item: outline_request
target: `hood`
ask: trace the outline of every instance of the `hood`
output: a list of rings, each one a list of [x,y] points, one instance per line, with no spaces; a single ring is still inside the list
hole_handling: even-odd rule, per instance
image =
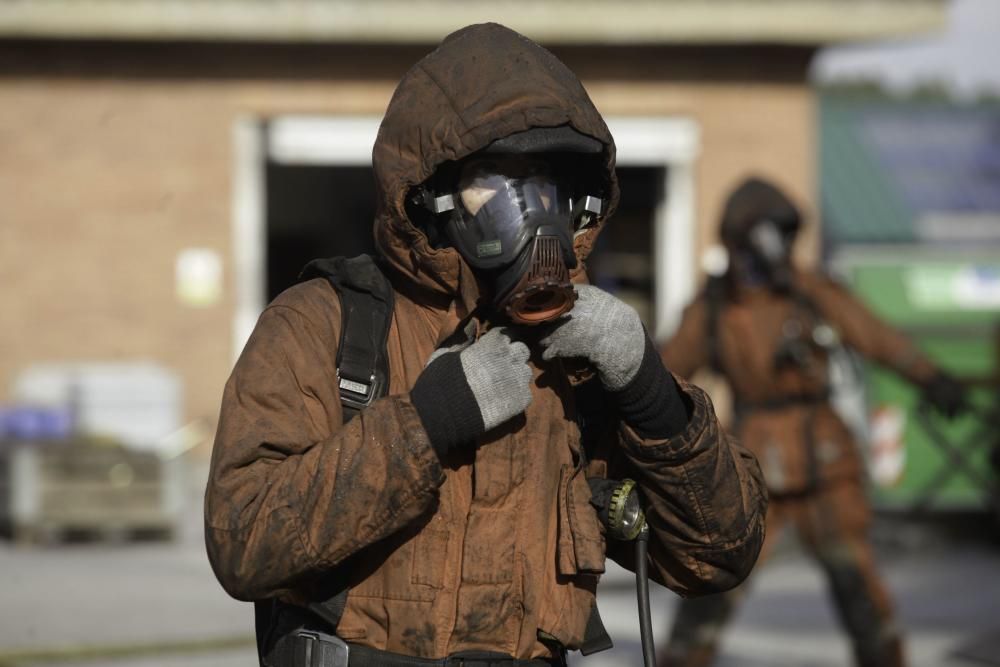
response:
[[[727,199],[720,226],[720,238],[731,255],[745,243],[749,230],[761,220],[768,219],[787,221],[797,228],[801,222],[800,213],[791,201],[775,186],[769,182],[758,178],[750,178],[737,187]]]
[[[473,274],[454,248],[432,249],[425,235],[407,217],[405,198],[410,189],[428,179],[443,162],[462,159],[499,139],[536,127],[568,126],[604,144],[608,207],[601,222],[575,239],[575,251],[581,263],[575,272],[578,276],[600,228],[613,211],[619,194],[614,172],[615,146],[606,125],[576,76],[550,52],[521,35],[501,25],[491,23],[466,27],[448,36],[437,49],[416,63],[404,76],[394,92],[379,130],[372,157],[378,195],[374,235],[378,250],[392,268],[408,280],[439,293],[457,297],[470,309],[480,294]]]

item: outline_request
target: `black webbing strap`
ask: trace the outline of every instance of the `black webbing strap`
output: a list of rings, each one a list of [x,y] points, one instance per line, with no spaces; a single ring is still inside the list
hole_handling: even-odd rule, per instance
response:
[[[708,359],[711,370],[719,375],[724,374],[722,363],[720,332],[720,319],[726,287],[723,276],[710,276],[706,284],[705,292],[707,311],[706,336],[708,349]]]
[[[336,370],[344,424],[388,390],[389,374],[386,344],[392,319],[394,298],[391,285],[371,256],[363,255],[353,258],[337,257],[310,261],[299,275],[299,282],[324,277],[338,293],[341,303],[341,328],[337,351]],[[321,646],[299,641],[294,646],[290,644],[294,627],[278,627],[282,614],[296,616],[299,609],[277,600],[255,601],[255,625],[259,660],[262,665],[300,665],[302,660],[313,661],[309,656],[325,655]],[[348,591],[347,586],[336,586],[337,591],[324,601],[311,603],[308,609],[331,630],[335,630],[344,612]]]
[[[308,608],[327,623],[330,627],[335,629],[339,623],[345,611],[348,593],[348,589],[346,586],[323,602],[315,602],[310,604]]]
[[[609,412],[607,394],[599,380],[595,377],[579,384],[573,388],[575,417],[581,436],[580,459],[577,464],[581,467],[585,467],[591,459],[595,456],[612,418]]]
[[[797,406],[815,406],[828,402],[831,396],[829,390],[811,393],[788,395],[758,401],[734,400],[735,411],[742,416],[757,412],[771,412],[780,411]]]
[[[585,629],[583,642],[580,647],[580,651],[585,657],[595,653],[613,648],[613,642],[603,623],[595,600]]]
[[[581,433],[580,459],[577,463],[582,469],[594,455],[600,444],[600,440],[611,419],[607,407],[607,395],[599,379],[593,378],[574,387],[574,398],[577,423]],[[585,656],[608,649],[613,648],[613,642],[603,623],[595,599],[586,625],[583,640],[579,650]],[[595,485],[606,488],[615,483],[601,478],[587,478],[593,492]],[[546,639],[540,630],[539,639],[547,644]],[[557,639],[551,636],[551,643],[558,644]]]
[[[500,653],[471,651],[454,654],[446,658],[436,659],[419,658],[347,643],[333,635],[309,630],[299,630],[284,635],[276,644],[268,659],[268,667],[558,667],[566,664],[561,658],[554,661],[539,659],[519,660]]]
[[[254,617],[256,642],[258,654],[258,658],[260,665],[265,665],[265,656],[268,650],[267,643],[269,633],[275,616],[273,608],[275,603],[273,599],[254,600]]]
[[[441,659],[431,659],[417,658],[364,647],[352,646],[349,667],[553,667],[559,663],[538,659],[520,660],[498,653],[474,651],[463,652]]]
[[[340,295],[342,313],[337,358],[338,387],[343,408],[345,423],[386,392],[388,385],[388,360],[385,348],[393,313],[393,292],[390,284],[373,259],[367,254],[352,258],[338,257],[311,261],[301,272],[300,281],[323,276]]]

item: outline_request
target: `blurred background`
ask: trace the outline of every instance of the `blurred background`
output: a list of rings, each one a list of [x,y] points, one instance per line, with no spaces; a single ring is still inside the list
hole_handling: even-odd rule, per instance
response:
[[[844,378],[844,406],[865,443],[878,519],[874,536],[915,666],[1000,664],[1000,551],[997,486],[1000,314],[1000,4],[992,0],[512,0],[505,2],[429,0],[6,0],[0,3],[0,600],[0,665],[254,665],[251,608],[226,597],[209,570],[201,535],[201,503],[222,387],[260,311],[314,257],[370,252],[374,191],[369,155],[381,115],[401,74],[453,29],[489,19],[501,22],[548,46],[579,75],[616,136],[623,200],[590,263],[594,281],[634,304],[658,339],[668,337],[703,280],[702,258],[713,245],[724,196],[745,177],[759,174],[780,185],[808,213],[799,258],[836,274],[884,318],[913,336],[934,359],[973,388],[976,411],[952,424],[920,412],[914,391],[891,375],[855,362]],[[765,569],[724,642],[723,665],[848,665],[850,655],[816,571],[791,541]],[[602,584],[602,611],[617,648],[573,663],[601,667],[638,664],[638,631],[630,574],[615,569]],[[653,621],[663,635],[676,601],[672,593],[657,588]],[[723,413],[727,401],[717,380],[705,376]]]

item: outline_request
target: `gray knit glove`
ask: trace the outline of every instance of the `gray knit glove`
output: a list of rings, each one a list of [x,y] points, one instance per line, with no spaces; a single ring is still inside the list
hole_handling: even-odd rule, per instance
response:
[[[566,319],[551,333],[540,341],[544,348],[543,359],[550,360],[556,357],[586,357],[596,369],[605,388],[611,391],[620,391],[635,377],[643,360],[647,337],[639,316],[635,310],[617,298],[591,285],[575,285],[578,299]]]
[[[580,285],[575,287],[579,297],[566,319],[556,325],[554,331],[540,341],[545,348],[543,359],[549,360],[555,357],[585,357],[595,367],[611,403],[617,406],[621,419],[630,425],[640,437],[659,440],[673,437],[687,429],[692,411],[646,333],[635,310],[613,296],[593,286]]]
[[[525,411],[532,398],[530,388],[532,373],[528,360],[530,355],[528,347],[524,343],[512,340],[506,329],[492,329],[459,353],[459,356],[466,380],[475,397],[485,430],[489,430]]]
[[[489,331],[473,343],[454,346],[444,352],[436,351],[410,392],[410,399],[417,411],[435,449],[441,456],[457,445],[468,443],[487,431],[524,412],[531,401],[532,370],[528,364],[529,350],[524,343],[512,340],[505,329],[496,328]]]

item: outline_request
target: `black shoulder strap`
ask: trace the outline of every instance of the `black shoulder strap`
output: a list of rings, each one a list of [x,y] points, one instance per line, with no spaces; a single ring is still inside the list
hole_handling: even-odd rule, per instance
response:
[[[718,374],[723,374],[719,323],[726,287],[723,277],[711,276],[706,283],[705,292],[707,311],[707,327],[706,335],[708,347],[709,363],[711,370]]]
[[[386,344],[393,314],[394,297],[391,285],[372,257],[363,255],[353,258],[337,257],[310,261],[299,275],[299,282],[324,277],[338,293],[341,303],[341,328],[336,362],[339,392],[345,424],[388,390],[389,374]],[[270,664],[269,655],[287,627],[278,627],[283,613],[301,616],[300,612],[277,600],[255,601],[255,622],[260,665]],[[332,629],[336,628],[345,609],[348,590],[346,586],[334,586],[339,590],[324,601],[311,603],[308,609]]]
[[[581,433],[580,461],[579,466],[585,466],[594,457],[611,419],[608,406],[608,396],[600,382],[596,377],[573,386],[576,421]]]
[[[590,613],[585,629],[583,642],[580,647],[580,651],[585,657],[595,653],[613,648],[614,646],[613,642],[603,623],[595,600]]]
[[[576,418],[581,434],[580,460],[577,464],[584,468],[595,452],[603,435],[611,420],[608,410],[608,397],[602,385],[595,377],[574,387]],[[602,621],[595,598],[585,629],[583,641],[579,649],[584,656],[612,648],[613,642]],[[592,488],[608,481],[601,478],[587,478]]]
[[[341,329],[337,357],[337,376],[345,423],[387,391],[389,378],[386,343],[392,318],[394,300],[391,285],[373,258],[367,255],[351,258],[338,257],[313,261],[305,266],[300,276],[300,281],[320,277],[325,278],[340,295],[342,313]]]
[[[819,305],[809,294],[802,290],[794,287],[791,290],[791,295],[797,306],[802,310],[819,322],[827,320]]]

